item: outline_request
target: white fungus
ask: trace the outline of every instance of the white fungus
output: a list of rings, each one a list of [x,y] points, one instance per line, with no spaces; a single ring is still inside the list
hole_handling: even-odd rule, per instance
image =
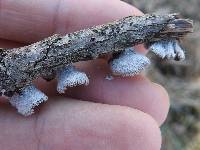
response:
[[[136,52],[135,52],[133,48],[128,48],[120,54],[118,58],[115,59],[110,62],[111,69],[113,73],[113,74],[117,75],[128,76],[133,76],[140,73],[150,64],[150,60],[145,56]]]
[[[70,65],[68,66],[62,70],[57,72],[57,82],[58,80],[57,87],[57,91],[60,93],[65,93],[65,91],[67,88],[68,87],[73,87],[79,85],[87,85],[89,84],[89,80],[86,74],[77,70],[74,66]]]
[[[185,59],[185,55],[183,49],[181,48],[176,40],[165,40],[167,41],[162,41],[156,42],[150,46],[150,50],[163,59],[163,58],[172,59],[179,60],[183,60]]]
[[[34,107],[38,106],[41,103],[47,101],[48,97],[34,86],[33,85],[29,85],[31,86],[28,86],[24,89],[22,90],[20,94],[16,94],[9,99],[9,103],[10,102],[12,106],[16,107],[19,113],[25,116],[28,116],[34,113]]]

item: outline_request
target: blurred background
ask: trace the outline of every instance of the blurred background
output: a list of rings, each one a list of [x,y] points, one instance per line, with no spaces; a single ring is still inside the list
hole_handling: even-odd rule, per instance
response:
[[[153,66],[151,66],[147,72],[149,77],[154,81],[161,84],[166,88],[169,93],[171,101],[171,106],[169,114],[166,123],[160,128],[162,129],[163,141],[162,150],[200,150],[200,9],[200,0],[123,0],[135,6],[141,10],[145,13],[179,13],[183,16],[194,20],[195,31],[182,41],[182,44],[185,49],[186,56],[186,60],[182,62],[172,62],[160,60],[156,57],[152,55],[151,56],[153,62]]]

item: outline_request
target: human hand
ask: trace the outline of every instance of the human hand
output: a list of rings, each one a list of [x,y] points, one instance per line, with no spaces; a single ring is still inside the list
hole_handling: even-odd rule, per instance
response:
[[[57,94],[55,88],[55,81],[47,82],[41,79],[37,80],[36,83],[41,90],[50,97],[47,103],[39,107],[39,111],[35,115],[26,118],[17,114],[13,108],[7,103],[2,101],[0,105],[0,146],[2,150],[28,150],[36,149],[53,150],[72,150],[99,150],[113,150],[159,150],[161,145],[161,137],[159,127],[166,118],[169,106],[168,96],[165,90],[160,86],[151,82],[145,77],[141,75],[129,78],[114,77],[113,81],[105,80],[106,75],[110,73],[105,60],[96,60],[83,63],[77,65],[90,76],[90,85],[86,87],[75,87],[66,91],[67,94],[62,96]],[[108,22],[130,15],[141,15],[142,13],[135,8],[125,3],[118,0],[87,0],[87,2],[83,0],[20,0],[16,1],[6,0],[0,0],[0,47],[16,47],[37,41],[56,33],[66,33],[71,32],[92,26]],[[144,49],[140,50],[145,53]]]

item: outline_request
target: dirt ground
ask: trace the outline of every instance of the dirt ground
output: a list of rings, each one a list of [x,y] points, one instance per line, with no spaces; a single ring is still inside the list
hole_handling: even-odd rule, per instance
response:
[[[132,4],[140,9],[145,13],[179,13],[183,16],[194,20],[195,26],[194,32],[190,35],[182,42],[184,47],[186,48],[186,60],[178,63],[174,62],[168,62],[162,61],[153,56],[152,55],[152,59],[154,66],[150,67],[147,73],[150,78],[154,81],[159,83],[165,87],[169,93],[171,101],[171,105],[170,112],[168,118],[166,122],[162,127],[163,141],[162,150],[200,150],[200,84],[200,41],[200,15],[199,11],[200,5],[200,0],[123,0],[131,4]]]

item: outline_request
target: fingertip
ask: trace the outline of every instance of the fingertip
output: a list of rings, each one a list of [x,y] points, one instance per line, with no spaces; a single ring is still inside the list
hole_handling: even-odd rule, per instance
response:
[[[160,150],[162,141],[160,129],[156,121],[149,115],[145,113],[138,110],[127,107],[119,106],[113,106],[113,108],[118,108],[113,110],[112,109],[113,113],[111,117],[113,118],[112,122],[116,125],[110,126],[119,132],[115,132],[112,136],[113,137],[117,137],[115,143],[116,141],[116,145],[120,145],[120,146],[117,147],[124,147],[121,149],[127,149],[131,148],[141,150]],[[124,144],[123,146],[121,145],[119,144]],[[117,113],[115,111],[116,109]]]
[[[132,128],[136,128],[139,133],[142,134],[144,139],[140,139],[141,141],[141,143],[145,141],[145,143],[142,147],[141,144],[138,144],[138,148],[136,149],[153,150],[160,150],[162,141],[161,132],[156,120],[151,116],[148,114],[138,111],[137,115],[138,119],[137,117],[138,120],[132,120],[135,124],[134,125],[132,121],[131,124]],[[139,134],[138,136],[135,137],[139,137]],[[135,123],[136,121],[138,123]]]
[[[162,125],[166,119],[169,111],[170,103],[170,99],[168,93],[164,87],[156,83],[153,83],[153,85],[159,95],[161,101],[161,105],[159,106],[160,112],[157,112],[156,114],[159,125]]]

